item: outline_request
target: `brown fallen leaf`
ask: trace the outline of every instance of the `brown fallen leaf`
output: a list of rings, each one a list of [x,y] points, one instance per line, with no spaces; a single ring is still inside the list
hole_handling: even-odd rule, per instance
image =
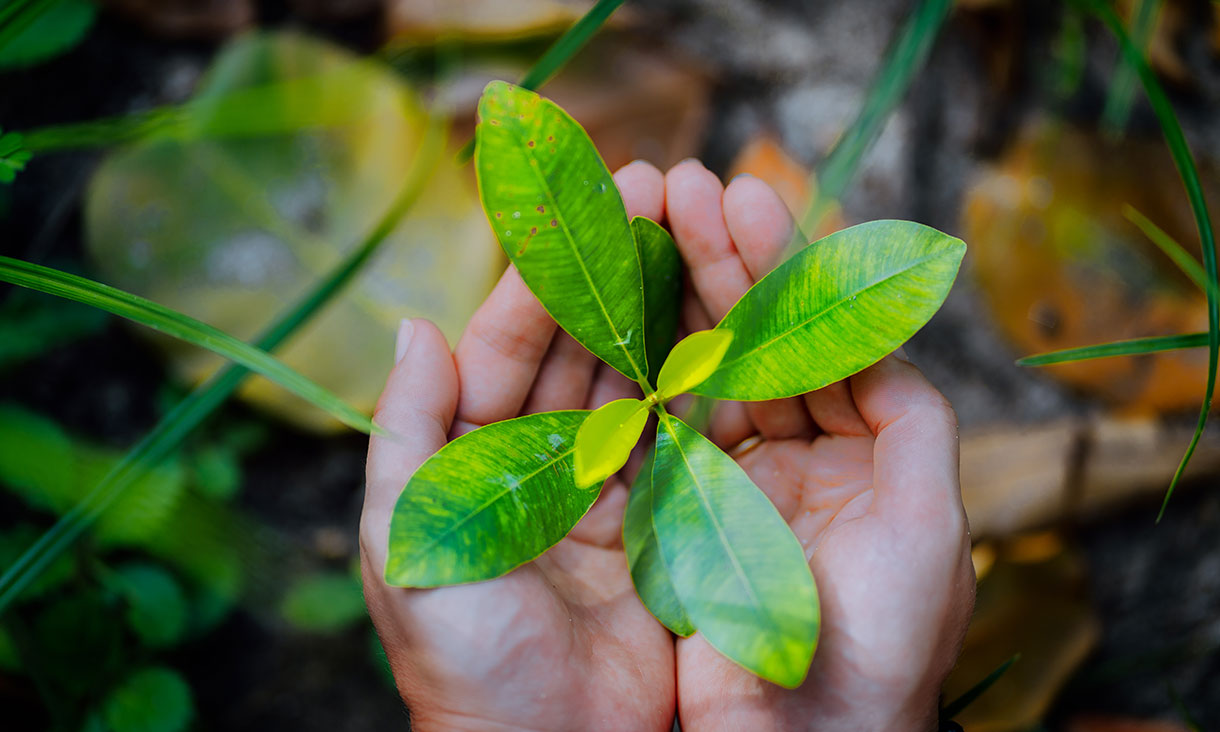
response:
[[[253,0],[103,0],[104,5],[136,22],[148,32],[158,36],[174,38],[195,38],[212,39],[225,37],[253,25],[255,17]]]
[[[1045,121],[1025,129],[1007,153],[980,176],[967,195],[963,218],[964,237],[971,245],[969,261],[997,323],[1021,355],[1123,339],[1204,330],[1206,326],[1205,297],[1122,214],[1129,203],[1198,255],[1199,244],[1186,198],[1164,145],[1159,141],[1126,140],[1113,146],[1096,134]],[[1135,357],[1104,359],[1047,367],[1046,372],[1071,386],[1103,398],[1130,413],[1155,413],[1198,406],[1206,374],[1206,355],[1199,349]],[[1216,199],[1217,176],[1205,169],[1205,189]]]
[[[1096,643],[1101,629],[1088,600],[1083,562],[1053,534],[1036,534],[993,544],[995,557],[989,571],[979,582],[974,615],[959,662],[944,686],[944,699],[955,699],[1016,653],[1021,657],[997,682],[956,718],[970,732],[1015,732],[1028,729],[1040,721],[1063,686]]]
[[[154,139],[117,150],[99,167],[86,194],[85,229],[88,249],[104,280],[179,310],[249,340],[307,292],[374,228],[408,179],[427,117],[421,98],[389,68],[316,39],[289,33],[243,37],[221,53],[199,96],[198,139]],[[478,202],[470,172],[458,168],[446,152],[417,202],[357,278],[276,353],[287,363],[362,410],[371,411],[393,359],[393,333],[402,317],[430,317],[454,342],[505,266]],[[239,394],[303,427],[338,429],[336,421],[261,378],[249,378]],[[198,383],[221,364],[213,354],[141,331],[169,354],[174,371],[185,380]],[[246,90],[237,106],[226,102],[236,90]],[[289,79],[305,80],[300,85],[279,84]]]
[[[385,12],[387,33],[392,43],[415,42],[431,42],[443,36],[456,37],[467,42],[504,41],[560,33],[586,13],[594,4],[593,0],[438,0],[422,2],[418,0],[387,0]],[[623,25],[627,14],[617,10],[609,22],[614,26]]]

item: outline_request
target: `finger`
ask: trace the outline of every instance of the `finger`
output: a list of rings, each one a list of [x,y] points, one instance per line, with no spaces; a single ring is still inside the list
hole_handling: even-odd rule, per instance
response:
[[[734,178],[726,188],[723,197],[724,218],[728,232],[752,279],[758,281],[774,268],[792,236],[795,225],[790,213],[780,197],[766,182],[745,173]]]
[[[848,380],[832,383],[816,391],[805,394],[803,398],[807,409],[817,428],[828,434],[848,436],[872,436],[872,432],[861,416],[853,399]]]
[[[942,533],[965,529],[958,473],[959,451],[956,417],[948,402],[913,365],[893,355],[850,378],[850,388],[861,416],[875,438],[873,478],[874,492],[873,510],[876,514],[898,519],[896,525],[910,526],[922,532],[937,526]],[[960,526],[944,525],[946,519]]]
[[[663,174],[654,166],[644,160],[636,160],[617,171],[613,177],[625,205],[628,217],[643,216],[659,223],[663,221],[665,214],[665,180]]]
[[[383,566],[388,537],[390,517],[400,492],[414,471],[446,443],[458,397],[458,378],[452,354],[442,333],[429,321],[419,319],[412,321],[404,320],[399,329],[397,349],[399,360],[391,371],[374,413],[374,421],[388,432],[388,436],[373,436],[370,441],[366,471],[366,484],[361,523],[361,544],[379,570]]]
[[[543,358],[549,347],[556,325],[523,281],[515,268],[510,265],[482,306],[475,313],[458,343],[455,358],[459,379],[458,409],[453,430],[455,434],[462,434],[477,427],[517,416],[533,384]]]
[[[738,253],[725,223],[722,202],[723,189],[717,177],[696,160],[691,159],[680,163],[665,175],[666,216],[676,244],[689,271],[694,288],[712,319],[719,321],[736,301],[753,283],[744,263]]]
[[[794,223],[785,204],[769,185],[754,176],[742,175],[733,179],[725,190],[722,203],[726,228],[749,274],[752,283],[764,277],[775,265],[793,235]],[[748,404],[746,410],[761,435],[768,439],[813,438],[813,423],[803,401],[799,397],[765,402]]]
[[[581,409],[585,405],[598,362],[597,358],[565,332],[559,329],[555,335],[538,371],[536,379],[523,408],[522,413],[526,414],[567,409]]]

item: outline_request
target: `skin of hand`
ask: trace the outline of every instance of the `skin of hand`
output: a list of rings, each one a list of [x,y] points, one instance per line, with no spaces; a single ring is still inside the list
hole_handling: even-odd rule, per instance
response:
[[[366,601],[416,729],[510,730],[514,729],[669,730],[676,710],[684,730],[932,730],[940,686],[956,658],[973,605],[974,578],[958,479],[955,416],[942,396],[908,363],[893,356],[851,378],[803,397],[759,404],[721,403],[709,435],[733,454],[788,521],[805,548],[820,589],[823,624],[817,653],[805,685],[790,691],[762,681],[722,657],[697,635],[677,641],[647,613],[634,594],[620,544],[627,490],[624,478],[611,477],[591,511],[565,539],[537,560],[501,578],[476,584],[425,590],[390,588],[382,580],[390,517],[396,498],[412,472],[449,439],[485,424],[531,412],[598,406],[639,392],[635,385],[603,364],[559,330],[511,266],[451,352],[438,330],[424,320],[403,323],[396,360],[374,418],[395,437],[371,439],[360,538]],[[792,219],[775,193],[759,180],[741,176],[726,187],[693,159],[663,174],[647,163],[635,162],[614,175],[629,213],[668,223],[690,274],[683,316],[685,330],[707,329],[774,264],[792,233]]]

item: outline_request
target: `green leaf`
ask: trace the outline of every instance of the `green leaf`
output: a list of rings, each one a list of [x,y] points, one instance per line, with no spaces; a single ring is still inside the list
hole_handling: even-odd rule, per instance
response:
[[[353,429],[367,433],[374,429],[370,418],[351,407],[328,391],[289,368],[267,353],[206,324],[141,297],[68,273],[16,259],[0,256],[0,280],[31,289],[86,304],[128,319],[216,353],[262,375],[327,412]]]
[[[164,667],[150,667],[135,672],[108,696],[103,706],[103,717],[108,727],[114,732],[180,732],[188,727],[193,715],[193,705],[190,687],[178,672]]]
[[[242,474],[236,451],[229,447],[213,444],[204,446],[194,453],[191,463],[194,485],[204,495],[221,500],[228,500],[235,496],[241,484]]]
[[[1118,39],[1128,63],[1135,69],[1160,125],[1168,147],[1186,191],[1200,237],[1203,262],[1211,287],[1206,288],[1208,321],[1208,347],[1209,361],[1204,395],[1194,433],[1169,485],[1157,518],[1159,522],[1177,485],[1196,449],[1208,419],[1216,386],[1216,372],[1220,362],[1220,299],[1217,295],[1218,271],[1214,232],[1196,165],[1175,112],[1159,81],[1138,47],[1124,29],[1122,22],[1109,4],[1098,0],[1075,0],[1097,15]]]
[[[661,369],[658,379],[658,394],[663,401],[691,390],[706,380],[720,365],[733,339],[733,332],[725,327],[691,333],[675,345]]]
[[[481,199],[496,238],[527,284],[558,324],[589,350],[629,378],[644,384],[648,368],[644,344],[644,300],[641,266],[624,205],[607,168],[585,131],[557,105],[527,90],[502,82],[491,82],[480,99],[475,162]]]
[[[25,146],[23,135],[13,132],[0,135],[0,183],[10,183],[15,179],[16,173],[22,171],[32,155],[31,151]]]
[[[623,543],[633,584],[643,604],[655,618],[672,632],[683,637],[693,635],[695,629],[678,599],[667,569],[661,557],[653,524],[652,503],[652,476],[655,450],[650,449],[631,487],[623,525]]]
[[[332,632],[344,629],[368,617],[359,581],[347,573],[332,572],[305,577],[290,588],[281,605],[281,613],[286,620],[302,630],[318,632]]]
[[[429,587],[479,581],[498,577],[534,559],[563,538],[591,506],[599,492],[577,489],[574,480],[573,454],[576,433],[589,412],[581,410],[534,414],[481,427],[448,443],[417,470],[400,495],[391,522],[385,581],[394,586]]]
[[[683,291],[682,260],[672,237],[666,229],[648,218],[637,216],[630,221],[643,271],[645,303],[645,347],[648,365],[648,382],[655,387],[657,376],[675,341],[681,314]]]
[[[924,225],[903,221],[881,220],[850,227],[808,245],[754,285],[715,328],[731,330],[736,336],[715,373],[691,392],[716,398],[753,401],[775,399],[805,393],[841,380],[873,364],[900,346],[930,319],[949,293],[965,250],[963,242]]]
[[[126,618],[129,625],[139,638],[149,646],[160,647],[172,645],[182,638],[187,626],[187,604],[182,590],[175,578],[167,571],[153,564],[133,561],[122,565],[104,575],[105,582],[126,601],[127,607]]]
[[[627,398],[609,402],[588,415],[576,434],[574,460],[575,481],[578,488],[599,487],[605,479],[622,468],[639,439],[648,418],[649,410],[642,400]]]
[[[1074,348],[1028,356],[1018,360],[1017,364],[1023,366],[1042,366],[1101,358],[1129,355],[1139,355],[1158,352],[1208,346],[1208,333],[1198,333],[1140,338]]]
[[[769,499],[751,481],[739,465],[707,439],[674,417],[661,415],[652,477],[653,499],[653,523],[661,553],[677,595],[690,620],[709,643],[728,658],[761,677],[789,688],[796,688],[805,678],[817,641],[820,622],[817,591],[801,545]]]
[[[12,34],[4,32],[6,42],[0,43],[0,69],[29,66],[44,61],[68,51],[82,40],[92,26],[96,16],[96,5],[89,0],[54,0],[35,4],[13,18]]]

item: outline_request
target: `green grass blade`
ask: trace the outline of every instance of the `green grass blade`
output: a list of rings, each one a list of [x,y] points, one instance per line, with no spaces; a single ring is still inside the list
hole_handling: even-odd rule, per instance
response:
[[[1121,57],[1112,77],[1102,117],[1102,127],[1109,135],[1117,137],[1123,133],[1129,117],[1137,82],[1137,72],[1125,58]],[[1143,54],[1147,50],[1162,4],[1162,0],[1138,0],[1132,15],[1130,33],[1133,41]]]
[[[90,492],[83,501],[63,516],[0,577],[0,613],[10,606],[25,589],[88,528],[94,519],[110,505],[146,470],[169,456],[183,440],[232,394],[249,372],[240,365],[230,364],[190,394],[157,424]],[[433,116],[404,187],[395,202],[358,247],[309,293],[272,324],[255,343],[265,350],[274,350],[345,287],[382,244],[421,194],[442,156],[447,120]]]
[[[536,91],[566,64],[580,49],[584,47],[618,7],[622,5],[623,0],[599,0],[590,10],[564,33],[523,76],[517,85]]]
[[[1050,352],[1020,358],[1016,363],[1022,366],[1041,366],[1128,355],[1140,355],[1158,352],[1203,347],[1208,346],[1208,332],[1140,338],[1093,345]]]
[[[1158,80],[1143,55],[1127,33],[1121,21],[1110,5],[1100,0],[1075,0],[1094,12],[1118,39],[1130,65],[1135,69],[1144,87],[1146,95],[1159,122],[1176,167],[1182,180],[1199,230],[1204,268],[1209,282],[1217,284],[1217,264],[1214,233],[1196,166],[1175,112]],[[1208,288],[1207,295],[1209,361],[1204,396],[1194,434],[1172,479],[1157,517],[1159,522],[1182,475],[1194,453],[1207,422],[1215,390],[1217,365],[1220,360],[1220,303],[1213,288]]]
[[[1176,241],[1149,219],[1128,203],[1124,208],[1124,216],[1135,225],[1198,286],[1199,290],[1206,294],[1210,289],[1213,297],[1219,294],[1215,283],[1209,282],[1206,273],[1197,260]]]
[[[1004,662],[976,684],[957,698],[943,707],[939,715],[942,720],[950,720],[957,716],[999,680],[1020,658],[1020,654],[1016,654]]]
[[[318,385],[263,351],[198,320],[133,294],[79,276],[20,260],[0,256],[0,281],[76,301],[111,313],[211,351],[262,375],[327,412],[354,429],[368,433],[373,427],[370,418],[344,402],[328,390]]]
[[[843,194],[854,177],[862,158],[880,133],[892,110],[901,102],[913,78],[923,67],[939,32],[953,5],[952,0],[923,0],[908,20],[888,52],[857,117],[828,155],[816,173],[817,194],[803,216],[801,230],[813,233],[823,217]]]
[[[551,78],[578,52],[586,45],[624,0],[599,0],[594,6],[551,45],[538,60],[522,77],[517,85],[532,91],[537,91]],[[475,143],[473,137],[457,154],[457,161],[463,164],[469,161],[473,155]]]

